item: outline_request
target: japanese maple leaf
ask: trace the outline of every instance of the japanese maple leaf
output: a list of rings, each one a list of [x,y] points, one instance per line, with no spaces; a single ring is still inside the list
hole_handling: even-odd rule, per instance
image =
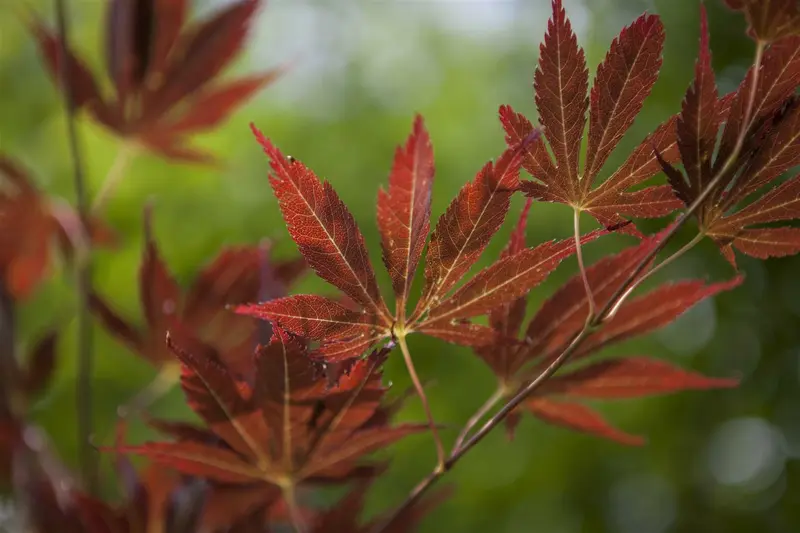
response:
[[[571,364],[536,390],[508,420],[509,431],[513,431],[522,411],[526,411],[549,423],[611,439],[626,444],[640,444],[642,439],[613,428],[595,411],[579,401],[586,399],[611,399],[640,397],[692,389],[705,389],[735,386],[736,380],[707,377],[675,367],[664,361],[642,357],[628,357],[575,366]],[[567,346],[584,327],[589,308],[582,278],[577,274],[551,296],[538,310],[521,335],[523,342],[509,342],[476,351],[496,374],[499,382],[497,401],[512,395],[542,372]],[[722,291],[731,289],[741,283],[742,277],[730,281],[710,284],[695,280],[666,283],[638,297],[627,300],[609,320],[584,340],[573,354],[571,363],[580,363],[603,348],[652,331],[670,323],[695,304]],[[660,243],[661,235],[648,236],[637,246],[600,260],[585,271],[597,305],[604,306],[640,263]],[[501,338],[512,339],[519,336],[523,325],[527,301],[521,298],[514,302],[498,308],[489,315],[490,323]],[[503,254],[511,255],[524,246],[525,212]]]
[[[755,40],[774,41],[787,36],[795,36],[800,35],[800,9],[796,0],[725,0],[726,4],[732,9],[743,12],[746,16],[749,25],[748,32]]]
[[[553,158],[541,137],[528,144],[522,165],[536,181],[521,181],[521,189],[526,195],[540,200],[567,204],[578,212],[585,211],[606,227],[619,226],[624,220],[622,216],[648,218],[665,216],[680,206],[668,186],[655,186],[629,191],[661,171],[653,152],[653,145],[659,148],[664,158],[670,161],[677,159],[673,118],[661,125],[630,154],[625,162],[597,187],[592,188],[607,160],[640,111],[659,74],[664,37],[663,26],[656,15],[642,15],[613,41],[604,61],[599,65],[592,89],[589,95],[586,61],[560,0],[552,0],[553,13],[540,52],[539,64],[534,77],[535,99],[542,127]],[[516,145],[534,129],[531,122],[508,106],[501,106],[500,115],[509,147]],[[579,159],[588,109],[589,113],[588,147],[582,168]],[[639,233],[632,225],[626,231]]]
[[[253,364],[255,377],[253,384],[238,378],[229,371],[217,351],[175,328],[178,341],[168,341],[181,363],[182,372],[181,383],[189,404],[220,442],[216,446],[196,431],[171,432],[180,438],[175,442],[153,442],[121,448],[121,452],[139,454],[189,475],[201,476],[220,483],[245,487],[255,490],[278,486],[286,493],[292,493],[298,484],[309,482],[339,482],[364,473],[363,456],[427,427],[415,424],[390,426],[381,406],[381,401],[387,389],[381,384],[381,374],[373,370],[385,357],[385,350],[357,363],[334,389],[329,388],[307,355],[303,345],[279,329],[275,329],[272,343],[258,348]]]
[[[145,316],[146,329],[142,330],[115,312],[99,295],[93,294],[90,301],[92,311],[107,329],[139,356],[157,366],[165,366],[176,382],[180,369],[172,353],[163,342],[167,332],[177,321],[229,357],[228,363],[234,366],[249,358],[256,343],[257,322],[228,312],[224,306],[259,299],[264,295],[264,299],[285,294],[286,288],[305,271],[305,262],[299,259],[276,262],[264,257],[264,252],[257,246],[232,246],[224,248],[212,262],[199,272],[189,289],[183,292],[163,261],[152,232],[151,211],[148,207],[144,216],[144,250],[139,272],[139,285],[141,305]]]
[[[715,240],[728,261],[735,265],[734,248],[745,254],[759,258],[791,255],[800,251],[800,228],[765,225],[800,218],[800,181],[794,176],[738,210],[740,205],[800,162],[800,102],[794,94],[800,81],[800,37],[788,37],[775,42],[766,49],[761,64],[755,94],[751,94],[754,72],[752,68],[739,87],[725,113],[720,116],[719,109],[724,106],[717,95],[717,89],[711,63],[707,19],[704,8],[701,13],[701,33],[699,57],[695,69],[695,77],[686,94],[676,128],[683,174],[666,161],[661,163],[676,194],[688,207],[698,198],[719,173],[723,175],[720,184],[704,201],[696,215],[701,233]],[[735,144],[745,128],[742,149],[736,155]],[[752,95],[751,121],[745,124],[746,109]]]
[[[70,206],[46,196],[37,188],[26,170],[6,156],[0,154],[0,274],[7,289],[15,299],[25,299],[46,278],[53,262],[52,243],[58,243],[62,253],[68,259],[72,257],[76,242],[82,241],[82,224],[78,215]],[[114,234],[99,220],[92,218],[89,222],[89,235],[93,246],[108,246],[115,243]]]
[[[112,94],[108,95],[101,90],[102,84],[73,50],[67,50],[70,75],[68,80],[76,105],[87,110],[92,118],[118,135],[169,159],[194,162],[212,162],[212,155],[187,146],[188,137],[194,133],[214,128],[228,117],[231,112],[277,76],[277,69],[227,82],[213,82],[243,48],[249,27],[260,4],[260,0],[241,0],[231,3],[205,19],[187,25],[188,0],[110,0],[105,25],[106,75],[111,82]],[[58,35],[46,27],[41,21],[34,19],[30,25],[50,73],[59,85],[62,56]]]
[[[429,239],[423,292],[413,312],[408,313],[409,292],[430,226],[431,191],[434,173],[433,150],[421,117],[417,117],[405,146],[397,148],[387,190],[380,190],[377,209],[383,259],[390,275],[395,299],[395,311],[389,310],[379,289],[362,235],[354,219],[329,183],[321,181],[297,159],[288,159],[254,127],[255,134],[271,161],[270,181],[290,233],[311,268],[353,301],[357,308],[347,307],[332,299],[314,295],[297,295],[257,304],[240,306],[237,312],[273,321],[292,333],[321,342],[312,355],[331,363],[357,357],[382,341],[397,339],[409,364],[405,337],[414,331],[468,346],[492,344],[495,336],[490,328],[467,322],[469,318],[484,314],[495,307],[516,299],[544,280],[559,263],[575,251],[574,241],[554,241],[521,251],[488,267],[454,290],[477,260],[506,217],[510,198],[519,185],[520,148],[509,149],[494,163],[487,163],[473,181],[466,184],[439,220]],[[583,237],[586,243],[600,234],[596,232]]]
[[[205,483],[195,478],[180,475],[173,470],[154,464],[147,467],[140,473],[135,471],[128,465],[130,472],[125,480],[125,494],[122,502],[113,504],[76,490],[71,494],[76,510],[88,533],[193,533],[200,530],[223,533],[254,505],[265,505],[279,496],[280,491],[247,493],[238,489],[212,483]]]

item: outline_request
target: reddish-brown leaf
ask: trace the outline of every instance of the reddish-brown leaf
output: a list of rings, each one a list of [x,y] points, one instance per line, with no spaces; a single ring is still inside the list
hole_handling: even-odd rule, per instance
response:
[[[377,219],[382,239],[383,261],[391,277],[398,308],[404,308],[413,279],[430,227],[431,197],[435,169],[433,151],[428,133],[424,125],[422,117],[418,115],[415,119],[413,130],[404,147],[397,147],[394,163],[389,179],[389,189],[379,191],[377,206]]]
[[[581,276],[575,275],[544,302],[527,326],[524,338],[525,346],[516,352],[511,362],[507,363],[507,367],[512,374],[533,358],[556,353],[582,329],[589,311],[586,293]],[[621,285],[632,273],[636,267],[657,245],[662,234],[644,238],[639,245],[627,248],[618,254],[607,256],[585,270],[596,304],[603,307]]]
[[[741,11],[745,13],[749,26],[749,33],[755,40],[774,41],[787,36],[800,34],[800,12],[796,0],[725,0],[726,4],[732,9]]]
[[[606,346],[648,333],[671,323],[689,309],[701,301],[724,291],[731,290],[740,285],[744,278],[739,276],[728,281],[708,284],[698,280],[676,282],[662,285],[641,296],[626,301],[612,318],[608,320],[600,330],[590,335],[581,345],[575,353],[574,358],[584,357],[596,352]]]
[[[760,65],[757,87],[753,87],[754,70],[750,71],[737,90],[725,103],[717,99],[710,59],[706,14],[702,10],[701,45],[694,81],[687,92],[677,130],[685,176],[668,161],[660,161],[677,196],[688,206],[696,200],[712,180],[719,179],[719,187],[710,193],[695,214],[703,231],[717,243],[726,259],[735,266],[734,248],[746,254],[759,258],[790,255],[800,252],[800,231],[792,227],[752,227],[767,223],[797,219],[796,186],[792,179],[736,212],[736,207],[800,162],[800,101],[793,95],[800,80],[799,36],[784,38],[768,48]],[[721,121],[725,122],[718,150],[716,147]]]
[[[180,335],[181,346],[171,345],[184,366],[183,387],[190,405],[224,443],[220,445],[198,439],[196,431],[169,431],[180,440],[175,443],[151,443],[123,448],[123,452],[139,454],[188,474],[203,476],[219,482],[260,486],[294,484],[309,480],[343,481],[362,472],[364,455],[386,446],[407,435],[423,430],[426,426],[410,424],[389,427],[387,417],[382,415],[381,400],[386,391],[375,368],[386,356],[381,352],[355,363],[340,381],[338,387],[329,388],[301,344],[277,328],[271,343],[258,349],[255,359],[255,383],[251,386],[236,379],[221,362],[221,357],[212,349],[187,335]]]
[[[583,176],[584,188],[588,189],[598,172],[641,110],[645,99],[656,82],[661,65],[661,52],[664,40],[663,26],[656,15],[644,15],[623,30],[612,43],[604,61],[599,65],[590,96],[591,108],[588,137],[587,159]]]
[[[534,76],[534,87],[536,104],[540,114],[540,121],[544,128],[544,133],[553,151],[557,167],[557,175],[542,177],[546,184],[552,181],[557,181],[559,189],[566,191],[573,196],[577,193],[579,179],[579,153],[589,104],[588,91],[588,72],[583,50],[579,47],[577,40],[560,0],[552,0],[552,16],[548,23],[547,32],[540,47],[539,64]]]
[[[144,96],[145,110],[142,114],[142,122],[147,123],[202,87],[221,72],[240,52],[246,39],[251,20],[259,5],[259,0],[239,0],[219,10],[211,17],[195,24],[179,36],[175,46],[175,58],[165,70],[163,83],[152,90],[147,91]]]
[[[236,80],[221,87],[217,87],[199,94],[192,102],[190,108],[183,114],[171,122],[160,127],[158,131],[160,134],[167,133],[174,135],[203,131],[216,127],[230,115],[234,109],[247,100],[259,90],[273,82],[282,72],[278,70],[272,70],[265,73]]]
[[[260,0],[237,0],[207,18],[186,27],[188,6],[186,0],[115,0],[110,2],[105,24],[106,44],[106,73],[113,86],[113,97],[104,99],[90,70],[73,51],[68,51],[70,76],[69,83],[77,106],[88,109],[94,119],[121,137],[132,138],[141,146],[172,160],[208,164],[215,161],[211,155],[186,145],[191,134],[217,126],[258,90],[273,81],[279,73],[274,70],[214,87],[212,82],[237,56],[242,49]],[[35,18],[29,25],[51,76],[61,86],[59,36]]]
[[[295,295],[258,304],[241,305],[236,308],[237,313],[277,322],[283,328],[299,336],[319,341],[328,340],[343,340],[372,333],[374,326],[363,313],[349,309],[328,298],[314,295]]]
[[[14,298],[20,300],[29,296],[48,274],[53,260],[53,244],[60,241],[63,258],[72,261],[75,244],[83,235],[84,229],[78,215],[72,208],[42,194],[34,185],[31,177],[25,169],[4,155],[0,154],[0,274],[6,287]],[[89,222],[89,236],[94,246],[101,247],[115,244],[107,227],[93,217]]]
[[[89,104],[102,105],[102,100],[100,92],[94,77],[86,64],[69,48],[66,52],[66,67],[62,62],[64,58],[58,36],[50,31],[41,21],[34,19],[28,25],[36,40],[49,72],[55,83],[63,90],[64,79],[61,71],[66,70],[70,73],[66,81],[69,85],[74,105],[79,108]]]
[[[425,274],[426,281],[422,296],[414,313],[416,318],[438,304],[439,300],[462,278],[478,259],[503,222],[509,209],[511,195],[518,188],[521,159],[518,148],[514,147],[503,154],[496,164],[487,163],[473,181],[464,186],[439,220],[431,236],[426,259]]]
[[[605,163],[640,111],[658,76],[664,39],[663,26],[656,15],[642,15],[622,31],[612,43],[604,61],[599,65],[591,93],[587,99],[588,77],[584,56],[560,1],[554,0],[552,17],[542,46],[534,83],[536,104],[548,143],[555,157],[554,163],[541,139],[527,145],[523,166],[536,180],[521,182],[521,188],[526,195],[543,201],[563,203],[589,213],[607,228],[624,222],[623,216],[647,218],[665,216],[680,206],[680,202],[664,189],[646,189],[630,193],[629,189],[654,176],[661,170],[653,153],[654,147],[662,152],[666,161],[677,160],[673,119],[664,124],[642,143],[616,172],[596,188],[591,188]],[[528,120],[507,106],[501,106],[500,115],[509,147],[518,143],[534,129]],[[580,171],[579,156],[587,108],[590,108],[588,146],[584,168]],[[623,231],[639,234],[632,225]]]
[[[560,241],[550,241],[533,248],[527,248],[515,254],[501,259],[475,276],[471,281],[463,286],[450,297],[443,301],[430,312],[429,322],[457,320],[490,313],[493,309],[510,303],[525,295],[534,287],[543,281],[560,263],[564,259],[576,252],[574,239]],[[603,232],[593,232],[582,237],[580,243],[585,244],[599,237]]]
[[[214,349],[197,341],[190,335],[177,329],[170,333],[179,335],[175,341],[172,336],[167,336],[167,345],[175,353],[181,364],[181,384],[189,405],[206,423],[210,429],[237,452],[262,467],[268,464],[269,458],[262,448],[268,434],[264,421],[257,412],[252,400],[252,392],[247,384],[236,380],[231,374]]]
[[[334,285],[377,317],[386,325],[391,325],[390,316],[378,288],[362,235],[352,216],[329,183],[320,181],[310,170],[297,160],[289,160],[253,126],[253,131],[265,152],[270,158],[273,173],[270,177],[270,182],[279,202],[288,230],[311,268],[322,278]]]
[[[524,406],[532,415],[548,423],[569,429],[612,440],[622,444],[636,446],[644,444],[644,438],[626,433],[610,425],[597,413],[588,407],[579,403],[555,401],[550,399],[536,397],[527,401]]]
[[[699,390],[717,388],[733,387],[738,385],[738,379],[711,378],[681,369],[666,362],[654,359],[631,357],[631,358],[607,360],[558,376],[548,381],[539,390],[538,394],[566,396],[577,398],[599,399],[630,398],[669,393],[685,390]]]
[[[755,122],[762,122],[770,117],[794,92],[800,81],[800,36],[783,39],[769,46],[763,55],[757,89],[753,101],[751,116]],[[715,162],[715,171],[719,171],[721,167],[731,154],[736,144],[736,139],[744,126],[743,121],[746,108],[751,96],[754,69],[751,67],[738,89],[731,94],[730,108],[726,111],[720,110],[726,122]],[[744,197],[737,193],[735,202]],[[742,186],[742,181],[738,180],[738,185]]]
[[[504,342],[509,342],[509,340],[504,338],[491,328],[482,325],[460,322],[433,322],[419,326],[418,332],[455,344],[472,347],[478,349],[486,347],[495,346],[499,343]],[[517,339],[511,339],[512,342]]]
[[[718,98],[714,73],[712,69],[707,17],[704,5],[701,5],[701,31],[699,55],[696,63],[694,80],[683,101],[681,113],[676,125],[678,144],[689,184],[672,182],[673,187],[682,199],[686,195],[692,199],[697,197],[711,178],[712,158],[716,143],[718,126],[720,122],[717,110]],[[688,187],[688,192],[682,192],[683,187]]]
[[[254,321],[231,312],[225,307],[259,299],[261,293],[277,296],[284,295],[287,287],[304,271],[304,263],[292,260],[277,263],[256,246],[234,246],[223,248],[213,261],[202,269],[184,294],[163,260],[152,232],[149,209],[145,213],[145,240],[139,274],[139,283],[141,306],[146,319],[146,327],[141,329],[119,314],[97,294],[91,294],[90,303],[92,312],[108,331],[125,343],[133,351],[156,366],[174,361],[174,355],[166,347],[164,339],[168,330],[181,326],[226,356],[225,363],[239,369],[243,360],[250,358],[259,326]],[[262,277],[265,269],[273,272],[269,279]]]
[[[629,444],[640,443],[638,438],[623,433],[610,426],[595,412],[580,404],[555,401],[550,396],[567,398],[622,398],[665,393],[688,389],[715,388],[736,385],[732,380],[709,378],[675,368],[666,363],[638,358],[605,361],[575,370],[569,369],[544,383],[526,404],[528,411],[548,422]],[[517,339],[525,309],[525,298],[512,300],[488,313],[495,339],[493,343],[477,347],[475,352],[492,368],[504,390],[513,391],[534,379],[560,355],[585,326],[589,310],[583,275],[577,274],[556,291],[540,308],[528,325],[524,339]],[[739,285],[743,279],[739,277],[723,283],[707,284],[701,281],[686,281],[661,286],[642,296],[625,301],[613,315],[579,344],[572,355],[572,360],[584,358],[611,344],[645,334],[670,323],[699,301]],[[639,245],[602,259],[587,269],[585,275],[597,306],[604,307],[642,260],[655,249],[663,237],[663,233],[643,238]],[[520,415],[518,410],[507,423],[507,431],[512,435]],[[508,249],[519,245],[519,227]],[[524,224],[525,212],[519,225]]]

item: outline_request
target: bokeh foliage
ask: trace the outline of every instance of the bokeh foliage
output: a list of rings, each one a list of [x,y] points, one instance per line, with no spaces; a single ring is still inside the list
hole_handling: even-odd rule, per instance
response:
[[[95,254],[95,287],[131,315],[139,313],[135,278],[140,256],[142,207],[151,197],[155,202],[155,233],[168,263],[184,284],[223,245],[271,239],[279,256],[296,255],[267,183],[267,163],[247,128],[251,120],[284,149],[332,181],[359,223],[369,244],[380,242],[373,217],[377,188],[388,176],[394,146],[405,138],[415,111],[425,115],[437,157],[433,212],[436,218],[463,183],[504,147],[496,109],[504,102],[531,116],[534,109],[530,84],[550,4],[545,0],[462,2],[272,1],[261,13],[246,55],[235,68],[242,72],[289,63],[289,72],[218,130],[197,140],[224,160],[222,168],[175,165],[147,155],[137,157],[108,207],[109,221],[123,239],[119,249]],[[626,353],[664,357],[714,376],[742,376],[740,389],[678,395],[601,407],[618,426],[649,436],[648,446],[632,449],[524,420],[511,444],[499,430],[478,447],[445,479],[458,487],[455,495],[428,518],[423,531],[659,532],[664,531],[795,531],[800,521],[800,334],[800,258],[762,262],[740,259],[747,278],[742,288],[703,304],[662,332],[618,348]],[[27,165],[45,190],[71,199],[72,189],[64,117],[59,96],[39,62],[33,42],[14,14],[24,4],[50,17],[49,2],[13,0],[0,7],[0,149]],[[661,14],[667,35],[662,76],[612,162],[677,109],[690,79],[697,45],[698,1],[578,0],[565,3],[587,53],[591,73],[619,29],[644,10]],[[21,311],[22,338],[30,342],[51,323],[67,325],[57,383],[33,410],[68,464],[76,463],[75,420],[74,296],[70,277],[61,271]],[[412,338],[410,342],[437,419],[453,425],[447,439],[493,389],[492,373],[467,351],[433,340]],[[96,333],[95,417],[98,443],[109,442],[118,406],[148,382],[154,371],[98,329]],[[708,4],[715,66],[723,93],[736,87],[751,59],[752,49],[741,17],[712,0]],[[369,505],[377,510],[398,502],[434,461],[428,436],[416,436],[397,445],[389,475],[381,479]],[[119,148],[119,140],[85,120],[79,129],[92,191],[97,191]],[[70,1],[76,45],[96,64],[101,63],[100,23],[105,3],[99,0]],[[536,242],[570,234],[570,212],[555,205],[535,204],[529,232]],[[729,276],[729,267],[706,242],[663,276]],[[577,269],[572,259],[531,295],[534,306]],[[159,415],[188,415],[177,389],[152,409]],[[397,393],[411,386],[400,358],[393,358],[386,373]],[[400,418],[420,421],[425,417],[418,401],[411,400]],[[330,290],[311,275],[295,288],[299,292]],[[511,228],[506,226],[486,254],[496,256]],[[590,261],[608,251],[601,243],[587,248]],[[217,2],[196,2],[199,11],[211,10]],[[145,429],[137,428],[130,440],[143,439]],[[380,263],[376,245],[370,250],[374,264]]]

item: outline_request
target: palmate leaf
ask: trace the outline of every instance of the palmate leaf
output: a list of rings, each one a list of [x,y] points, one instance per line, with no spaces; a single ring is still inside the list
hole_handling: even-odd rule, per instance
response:
[[[271,343],[258,349],[254,361],[255,382],[251,385],[231,374],[216,350],[177,330],[175,339],[168,341],[181,363],[183,388],[190,406],[205,422],[222,444],[214,445],[202,431],[169,430],[179,439],[175,442],[156,442],[124,447],[120,451],[146,456],[159,463],[185,473],[209,478],[218,482],[252,487],[259,490],[266,486],[283,488],[305,482],[339,482],[364,473],[363,456],[428,427],[412,424],[389,426],[380,401],[386,390],[375,367],[382,363],[386,350],[374,353],[372,357],[357,362],[335,388],[328,388],[299,342],[277,328]]]
[[[237,0],[205,19],[187,25],[189,6],[188,0],[110,0],[105,24],[106,75],[112,83],[113,95],[104,95],[97,80],[85,63],[74,51],[68,50],[67,59],[70,63],[69,83],[76,105],[86,109],[92,118],[121,137],[129,139],[168,159],[202,163],[214,162],[213,155],[187,146],[189,135],[213,128],[222,122],[238,107],[278,76],[279,69],[231,81],[213,83],[215,79],[232,62],[243,48],[250,24],[260,4],[260,0]],[[61,85],[59,36],[37,19],[33,19],[29,24],[50,74]]]
[[[215,259],[199,272],[188,290],[182,290],[164,262],[152,231],[152,209],[146,208],[144,215],[144,246],[139,272],[139,295],[146,326],[143,330],[119,314],[98,294],[91,294],[90,303],[92,312],[108,331],[139,356],[156,366],[175,363],[174,355],[164,344],[165,334],[179,323],[229,357],[228,363],[234,366],[251,355],[258,324],[227,312],[225,306],[257,299],[265,292],[271,295],[284,295],[287,287],[305,272],[305,262],[301,259],[275,261],[268,258],[258,246],[230,246],[222,249]],[[265,287],[264,271],[271,273]]]
[[[579,400],[641,397],[693,389],[709,389],[737,385],[735,380],[707,377],[675,367],[664,361],[639,357],[611,359],[585,365],[583,361],[603,348],[650,332],[672,322],[695,304],[722,291],[737,287],[743,279],[738,277],[726,282],[709,284],[693,280],[665,284],[626,301],[613,316],[584,340],[573,354],[570,364],[536,390],[508,420],[509,432],[518,423],[520,413],[524,410],[547,422],[628,444],[641,444],[642,439],[613,428],[598,414]],[[502,340],[497,345],[475,351],[496,374],[503,392],[510,394],[542,372],[567,346],[584,327],[589,308],[582,277],[577,274],[546,300],[522,331],[527,301],[524,297],[489,314],[490,323]],[[597,305],[604,306],[640,263],[660,242],[661,234],[644,238],[639,245],[602,259],[586,270],[586,277]],[[515,232],[504,254],[524,245],[524,229],[527,213],[523,212]]]
[[[378,204],[378,225],[382,235],[383,255],[395,293],[395,313],[390,311],[380,293],[362,235],[353,218],[328,182],[323,182],[295,158],[287,158],[254,127],[254,133],[270,159],[273,172],[270,179],[290,234],[306,259],[318,275],[341,290],[355,305],[347,306],[322,296],[300,295],[238,307],[236,312],[276,322],[282,328],[320,343],[312,355],[331,363],[359,357],[378,343],[417,332],[471,347],[496,343],[496,335],[490,328],[466,321],[515,300],[543,281],[575,248],[574,240],[545,243],[535,248],[521,248],[476,275],[473,279],[456,289],[505,220],[512,195],[518,188],[521,154],[536,132],[502,155],[496,163],[487,163],[472,181],[464,185],[432,231],[425,261],[425,284],[414,311],[407,315],[408,294],[430,224],[430,201],[434,164],[431,145],[421,117],[417,117],[407,142],[397,150],[387,190],[380,193]],[[594,241],[602,232],[593,232],[582,237],[581,242]]]
[[[35,186],[29,173],[22,166],[0,153],[0,274],[7,289],[15,299],[27,298],[47,275],[53,261],[53,244],[57,243],[66,259],[71,259],[75,249],[75,243],[82,239],[83,230],[80,218],[75,210],[53,198],[48,198]],[[116,244],[116,237],[106,225],[96,218],[90,218],[88,232],[93,246],[98,247],[110,246]]]
[[[642,15],[613,41],[604,61],[599,65],[592,89],[588,95],[588,73],[584,56],[560,0],[552,0],[553,13],[540,52],[539,64],[534,77],[535,100],[546,139],[555,158],[551,158],[543,139],[538,139],[528,145],[522,165],[536,181],[521,181],[521,188],[526,195],[544,201],[563,203],[590,214],[607,228],[618,225],[627,217],[653,218],[666,215],[681,206],[666,186],[649,187],[631,192],[631,188],[640,184],[661,171],[653,152],[654,145],[669,162],[677,159],[673,118],[663,124],[634,150],[618,170],[596,188],[592,187],[605,163],[640,111],[658,76],[664,39],[663,26],[656,15]],[[509,146],[514,146],[534,129],[531,122],[508,106],[501,106],[500,116]],[[588,147],[585,161],[581,171],[579,157],[588,108],[589,112]],[[638,233],[632,225],[626,231]]]
[[[111,503],[76,489],[70,492],[74,511],[80,518],[84,525],[86,533],[192,533],[201,529],[214,532],[225,531],[243,517],[251,513],[253,508],[274,504],[281,495],[277,487],[243,490],[238,487],[225,485],[185,476],[160,464],[151,464],[138,472],[126,455],[117,454],[114,462],[118,480],[123,490],[123,501]],[[190,434],[188,425],[178,423],[167,429],[168,424],[152,424],[166,431],[180,431]],[[123,421],[118,427],[115,445],[118,450],[124,445],[126,425]]]
[[[755,94],[752,94],[754,72],[752,68],[733,95],[728,107],[718,98],[711,61],[706,13],[702,9],[700,50],[693,81],[687,92],[676,128],[681,159],[684,169],[683,174],[664,159],[661,163],[677,196],[687,205],[692,204],[716,175],[721,175],[720,185],[711,193],[696,214],[701,232],[716,241],[727,260],[735,265],[734,249],[757,258],[791,255],[800,252],[800,229],[792,227],[775,227],[772,223],[800,219],[797,178],[792,178],[741,208],[753,196],[800,162],[800,103],[794,94],[800,81],[800,37],[794,36],[784,38],[770,45],[763,54]],[[751,120],[744,124],[747,105],[752,100]],[[742,149],[735,153],[737,138],[744,133]]]
[[[732,9],[741,11],[745,13],[749,26],[749,34],[757,40],[774,41],[784,37],[800,35],[800,11],[796,0],[725,0],[726,4]]]

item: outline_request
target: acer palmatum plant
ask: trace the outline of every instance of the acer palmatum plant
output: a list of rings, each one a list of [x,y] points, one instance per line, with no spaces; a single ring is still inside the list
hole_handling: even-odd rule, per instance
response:
[[[27,530],[102,533],[258,533],[288,526],[303,532],[411,532],[449,490],[421,501],[428,489],[501,422],[511,437],[524,412],[545,422],[633,446],[645,440],[615,427],[583,401],[634,398],[680,391],[735,387],[735,379],[708,377],[650,357],[600,357],[606,347],[666,326],[697,303],[744,283],[741,274],[724,281],[672,280],[633,294],[645,281],[708,236],[736,269],[735,250],[761,260],[800,252],[800,230],[788,224],[800,216],[799,178],[781,179],[799,160],[800,21],[795,1],[724,1],[746,15],[755,45],[755,62],[736,91],[720,98],[714,77],[705,9],[701,8],[700,48],[694,77],[679,112],[656,128],[602,182],[598,178],[658,79],[665,33],[657,15],[642,15],[618,35],[597,70],[590,90],[586,60],[560,1],[555,0],[533,79],[539,127],[506,105],[499,109],[508,149],[463,186],[444,213],[432,224],[431,202],[435,169],[433,146],[421,115],[415,118],[408,140],[397,149],[386,189],[378,190],[377,221],[391,291],[382,291],[360,228],[332,186],[297,159],[285,155],[253,125],[253,131],[271,165],[270,182],[290,234],[303,258],[273,261],[268,245],[226,246],[183,290],[163,260],[152,229],[152,208],[143,209],[144,244],[138,279],[144,327],[121,315],[113,302],[91,289],[90,251],[119,240],[102,220],[100,209],[122,174],[132,146],[143,147],[176,162],[207,162],[211,157],[187,146],[189,134],[219,126],[234,108],[275,76],[273,71],[221,85],[211,83],[241,48],[258,1],[241,0],[198,22],[187,25],[188,3],[160,0],[110,0],[106,22],[108,92],[71,47],[63,1],[56,1],[57,32],[32,15],[26,20],[65,98],[78,201],[75,209],[40,192],[24,169],[5,155],[0,160],[3,186],[0,190],[0,481],[14,490],[16,510]],[[57,361],[58,330],[47,331],[20,362],[15,310],[53,272],[52,240],[77,273],[83,472],[76,477],[58,463],[43,432],[28,420],[28,406],[46,387]],[[123,346],[158,369],[154,380],[123,407],[115,441],[101,448],[113,464],[122,497],[114,499],[96,490],[93,450],[85,445],[91,431],[91,364],[89,312]],[[497,389],[465,423],[448,453],[415,370],[407,338],[415,333],[471,348],[496,377]],[[438,457],[431,471],[397,507],[367,518],[361,512],[369,488],[384,474],[386,462],[370,455],[407,436],[430,431]],[[81,110],[123,138],[125,148],[91,207],[83,179],[75,125]],[[393,422],[404,398],[388,399],[381,366],[398,347],[428,418],[426,424]],[[527,241],[528,216],[540,201],[566,204],[573,212],[573,235],[532,246]],[[144,408],[179,381],[187,403],[203,424],[149,417]],[[507,218],[515,193],[529,197],[498,260],[476,273],[471,272]],[[574,253],[578,271],[527,318],[529,292]],[[343,293],[339,296],[286,295],[307,266]],[[619,233],[640,242],[587,266],[581,248]],[[126,427],[136,414],[164,439],[128,444]],[[350,489],[334,506],[315,505],[312,491],[332,484]],[[662,231],[648,236],[631,219],[663,217],[681,211]],[[697,234],[669,255],[658,257],[690,221],[697,221]],[[583,234],[580,218],[585,211],[603,228]],[[135,467],[128,455],[142,456],[149,464]],[[649,181],[663,171],[667,185]],[[424,281],[413,281],[422,266]]]

